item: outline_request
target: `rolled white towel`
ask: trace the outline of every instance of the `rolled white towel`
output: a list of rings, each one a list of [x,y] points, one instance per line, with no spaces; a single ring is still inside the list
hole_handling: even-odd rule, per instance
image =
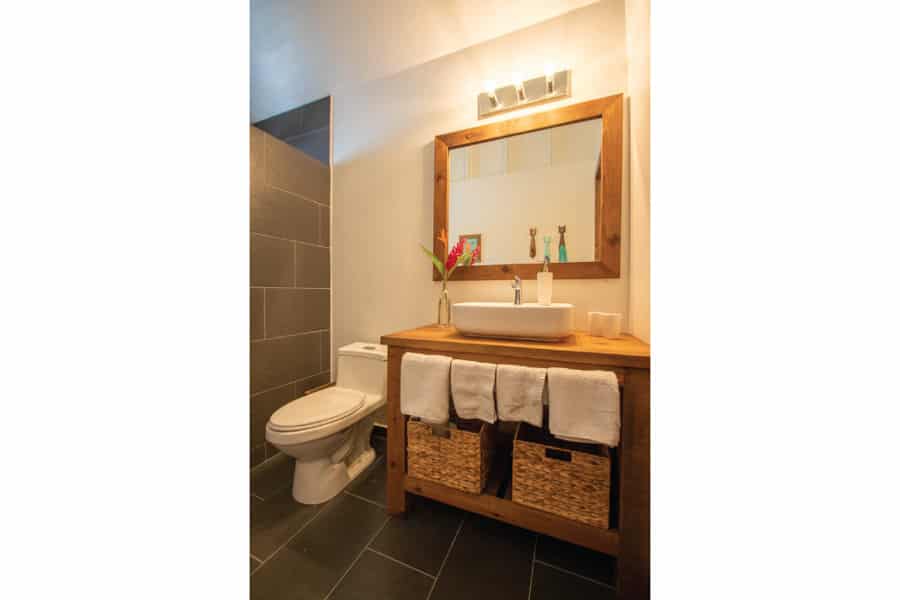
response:
[[[478,419],[493,424],[496,420],[496,412],[494,402],[494,390],[497,365],[490,363],[485,363],[462,360],[453,360],[451,366],[451,394],[457,415],[466,419]]]
[[[547,370],[543,368],[536,368],[513,365],[499,365],[497,369],[497,407],[499,418],[504,421],[524,421],[540,428],[543,423],[543,397]]]
[[[406,415],[417,417],[426,423],[438,425],[448,423],[449,417],[450,368],[451,357],[436,355],[427,355],[407,352],[403,356],[401,364],[401,412]]]
[[[549,403],[549,428],[552,435],[565,439],[583,441],[605,444],[613,447],[618,445],[620,426],[619,393],[618,381],[615,373],[607,371],[592,371],[557,368],[549,368],[548,373]]]

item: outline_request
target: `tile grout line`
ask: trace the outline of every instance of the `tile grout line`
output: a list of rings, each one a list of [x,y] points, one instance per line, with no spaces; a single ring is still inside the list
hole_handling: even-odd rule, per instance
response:
[[[303,291],[307,290],[318,291],[328,291],[332,288],[328,287],[320,287],[300,286],[292,285],[294,286],[274,285],[251,285],[250,288],[253,289],[267,289],[290,290],[298,290]]]
[[[267,183],[268,187],[282,192],[290,195],[293,197],[297,197],[320,206],[331,206],[329,205],[314,199],[304,194],[294,192],[281,188],[270,183]]]
[[[329,331],[329,329],[316,329],[314,330],[310,330],[308,331],[269,337],[264,339],[252,340],[251,339],[251,343],[255,343],[257,342],[275,340],[305,335],[320,334]],[[274,386],[277,387],[282,387],[280,386]]]
[[[348,496],[368,503],[376,506],[383,509],[386,509],[386,506],[373,500],[366,498],[345,490],[344,494]]]
[[[274,551],[263,561],[257,567],[251,574],[251,575],[257,571],[274,557],[296,537],[306,529],[308,525],[314,521],[323,511],[326,504],[322,504],[313,516],[299,528],[297,532],[291,536],[281,545]]]
[[[269,392],[279,388],[294,384],[298,382],[313,378],[324,374],[329,372],[327,369],[326,371],[322,371],[306,377],[303,377],[281,384],[250,394],[250,398]]]
[[[261,501],[265,501],[265,499],[260,496],[256,494],[251,491],[250,495],[256,498]]]
[[[529,587],[528,600],[531,600],[533,591],[533,587],[534,575],[536,556],[536,552],[538,540],[538,536],[535,534],[534,539],[533,554],[531,564],[531,572],[530,576]]]
[[[554,569],[561,572],[599,585],[615,590],[615,586],[609,584],[580,574],[547,562],[535,558],[534,563],[550,568]]]
[[[250,553],[250,557],[257,561],[258,562],[262,563],[263,561],[256,556],[251,552]]]
[[[374,549],[374,548],[369,547],[365,549],[385,558],[410,569],[419,573],[426,576],[431,579],[435,579],[435,576],[413,566],[399,560],[384,553]]]
[[[464,523],[465,523],[467,515],[464,514],[463,518],[462,518],[445,556],[434,579],[430,591],[424,600],[430,600],[445,565],[455,545],[456,541]]]
[[[357,563],[373,541],[381,532],[390,520],[391,516],[387,516],[382,524],[375,533],[369,540],[364,548],[360,552],[324,598],[323,600],[328,600]]]
[[[309,242],[301,240],[296,240],[275,235],[271,234],[253,231],[251,229],[250,234],[277,240],[285,241],[323,248],[329,249],[331,245],[325,245],[313,242]]]

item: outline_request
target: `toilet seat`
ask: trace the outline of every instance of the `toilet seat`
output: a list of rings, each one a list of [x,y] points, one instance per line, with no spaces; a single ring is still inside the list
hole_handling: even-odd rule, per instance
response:
[[[268,428],[276,432],[298,432],[323,426],[342,419],[358,411],[364,403],[365,394],[359,391],[334,386],[294,400],[275,411],[269,420]]]

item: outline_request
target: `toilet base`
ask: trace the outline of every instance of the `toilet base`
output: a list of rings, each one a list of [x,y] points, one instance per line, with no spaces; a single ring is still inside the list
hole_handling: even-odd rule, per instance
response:
[[[319,441],[324,445],[329,446],[329,454],[321,458],[313,460],[295,460],[292,494],[296,501],[303,504],[318,504],[326,502],[337,495],[375,460],[375,452],[368,440],[375,420],[373,415],[352,426],[350,431],[341,432],[331,439]]]

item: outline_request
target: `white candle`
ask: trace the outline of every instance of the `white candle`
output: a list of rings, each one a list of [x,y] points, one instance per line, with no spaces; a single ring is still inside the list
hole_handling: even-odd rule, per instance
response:
[[[617,338],[621,337],[621,331],[622,315],[618,313],[588,312],[589,322],[589,335],[609,338]]]

